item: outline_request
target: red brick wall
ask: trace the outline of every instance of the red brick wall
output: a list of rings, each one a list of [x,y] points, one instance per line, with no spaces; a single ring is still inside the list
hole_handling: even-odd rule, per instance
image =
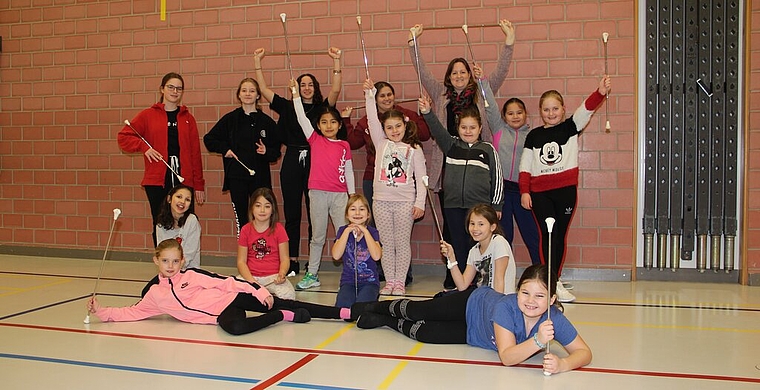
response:
[[[159,20],[159,1],[12,0],[0,5],[0,33],[3,39],[0,68],[0,244],[63,248],[94,249],[104,247],[114,206],[124,210],[111,249],[119,251],[145,251],[151,244],[148,204],[139,183],[143,172],[142,157],[121,153],[114,139],[124,121],[157,100],[161,75],[173,70],[183,74],[186,84],[184,103],[188,105],[204,134],[225,113],[235,107],[234,90],[242,77],[254,75],[251,53],[258,47],[281,52],[285,49],[279,13],[287,13],[291,50],[325,50],[329,45],[343,48],[344,84],[340,107],[362,100],[363,61],[355,16],[357,1],[253,2],[236,0],[198,0],[168,1],[167,21]],[[393,82],[399,98],[417,98],[417,80],[405,47],[409,27],[414,24],[459,26],[495,23],[504,17],[517,25],[517,42],[511,71],[499,94],[501,100],[516,95],[526,100],[532,124],[538,124],[537,97],[548,88],[563,91],[570,111],[594,88],[603,69],[601,32],[610,32],[609,63],[614,85],[609,108],[612,134],[604,134],[604,108],[594,118],[581,139],[579,207],[570,232],[566,267],[613,268],[629,269],[634,261],[636,232],[636,170],[635,1],[603,1],[463,0],[454,2],[393,0],[361,2],[362,21],[373,79]],[[208,202],[197,210],[203,227],[202,250],[205,255],[233,256],[236,249],[233,218],[228,196],[221,193],[221,158],[203,150]],[[422,56],[441,77],[450,58],[467,55],[461,28],[427,32],[420,38]],[[488,72],[494,68],[502,33],[496,28],[469,28],[475,56]],[[438,262],[435,230],[429,213],[413,234],[415,262]],[[295,70],[314,72],[327,92],[331,62],[327,55],[292,57]],[[268,83],[277,91],[284,94],[287,76],[284,56],[270,56],[263,61]],[[760,187],[753,179],[758,159],[748,159],[750,195]],[[515,249],[518,264],[528,263],[527,252],[518,238]],[[750,266],[757,271],[759,246],[749,247]],[[758,60],[754,60],[750,88],[758,90]],[[360,180],[365,155],[356,153],[356,175]],[[747,142],[751,151],[759,149],[756,135]],[[751,100],[751,118],[758,116],[757,103]],[[751,58],[759,56],[756,43]],[[750,200],[750,211],[760,208]],[[752,11],[760,11],[757,1]]]

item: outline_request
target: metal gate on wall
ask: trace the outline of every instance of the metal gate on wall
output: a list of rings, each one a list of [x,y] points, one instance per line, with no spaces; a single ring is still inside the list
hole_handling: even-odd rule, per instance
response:
[[[736,249],[738,191],[739,151],[739,85],[741,2],[737,0],[699,1],[646,0],[644,14],[645,32],[644,49],[645,105],[642,138],[642,160],[640,202],[643,251],[637,262],[639,279],[675,279],[699,281],[738,281]],[[671,269],[673,273],[656,272]]]

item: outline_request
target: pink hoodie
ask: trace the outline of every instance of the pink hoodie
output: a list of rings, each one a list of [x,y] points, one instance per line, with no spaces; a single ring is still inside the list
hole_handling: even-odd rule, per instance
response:
[[[133,306],[125,307],[102,307],[95,313],[103,322],[114,321],[135,321],[163,314],[167,314],[181,321],[199,324],[216,324],[218,315],[235,299],[238,293],[248,293],[253,295],[261,302],[271,295],[267,289],[235,278],[222,276],[199,269],[188,269],[168,278],[159,275],[159,283],[152,286],[146,295]]]

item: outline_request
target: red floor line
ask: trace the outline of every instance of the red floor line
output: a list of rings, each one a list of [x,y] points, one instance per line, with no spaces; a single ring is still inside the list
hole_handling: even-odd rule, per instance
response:
[[[285,347],[214,341],[189,339],[159,336],[143,335],[82,329],[67,328],[38,325],[7,323],[0,322],[0,326],[88,334],[94,334],[106,336],[186,343],[203,345],[226,346],[251,349],[306,353],[307,354],[345,356],[409,361],[487,366],[502,366],[501,362],[429,357],[344,351],[317,350],[305,348]],[[577,371],[611,374],[662,377],[707,380],[753,383],[760,383],[760,378],[738,377],[730,376],[699,374],[632,370],[592,367],[582,367],[575,370]],[[511,367],[541,369],[542,365],[532,364],[518,364]]]
[[[360,357],[399,360],[407,360],[442,363],[450,363],[489,366],[501,366],[501,363],[497,362],[457,359],[414,356],[359,352],[344,351],[317,350],[305,348],[286,347],[214,341],[159,336],[143,335],[123,333],[81,329],[55,327],[39,325],[4,323],[0,323],[0,326],[67,332],[73,333],[94,334],[106,336],[162,341],[179,342],[191,344],[222,346],[227,346],[240,348],[277,351],[286,352],[317,353],[321,355],[330,355]]]
[[[309,354],[268,379],[254,386],[251,390],[258,390],[265,389],[275,384],[311,361],[320,356],[316,354]]]

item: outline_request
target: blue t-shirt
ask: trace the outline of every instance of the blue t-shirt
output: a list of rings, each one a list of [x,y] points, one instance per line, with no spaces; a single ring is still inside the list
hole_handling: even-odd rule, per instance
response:
[[[363,237],[357,241],[351,235],[347,241],[345,250],[342,257],[343,265],[342,274],[340,280],[340,285],[349,284],[353,285],[356,277],[358,279],[358,284],[374,284],[379,286],[379,280],[376,263],[371,257],[367,245],[366,238]],[[371,226],[366,227],[375,241],[380,242],[379,233],[377,229]],[[347,225],[339,227],[336,237],[340,237],[347,226]],[[355,267],[359,272],[355,274]],[[355,254],[358,261],[353,258]]]
[[[514,334],[517,345],[530,338],[536,333],[540,324],[546,320],[547,314],[543,314],[533,328],[526,334],[524,317],[517,304],[517,294],[504,295],[499,293],[487,286],[483,286],[473,292],[467,302],[466,312],[467,328],[467,344],[486,349],[497,351],[495,337],[494,322]],[[577,336],[578,332],[560,310],[553,305],[551,309],[551,318],[554,324],[555,340],[564,346],[572,342]]]

